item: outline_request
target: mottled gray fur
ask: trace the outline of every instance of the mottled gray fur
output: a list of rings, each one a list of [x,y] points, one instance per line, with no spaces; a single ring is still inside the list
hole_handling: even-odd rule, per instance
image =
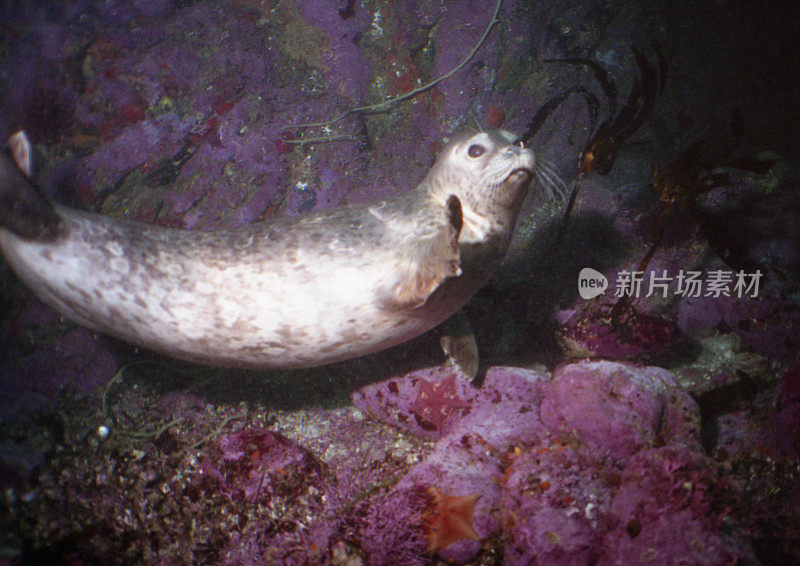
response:
[[[452,316],[481,286],[502,260],[535,165],[532,151],[512,145],[512,136],[504,131],[460,135],[446,147],[424,181],[417,188],[390,199],[254,224],[234,231],[203,232],[169,229],[56,207],[60,227],[55,237],[35,238],[0,227],[0,250],[17,273],[43,300],[83,325],[179,358],[214,364],[266,368],[309,367],[363,355],[409,340]]]

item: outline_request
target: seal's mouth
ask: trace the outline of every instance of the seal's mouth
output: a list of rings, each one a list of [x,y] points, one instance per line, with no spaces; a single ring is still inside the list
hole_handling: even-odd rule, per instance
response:
[[[507,177],[506,181],[514,180],[515,181],[520,181],[531,180],[534,175],[532,168],[522,167],[517,167],[510,172]]]

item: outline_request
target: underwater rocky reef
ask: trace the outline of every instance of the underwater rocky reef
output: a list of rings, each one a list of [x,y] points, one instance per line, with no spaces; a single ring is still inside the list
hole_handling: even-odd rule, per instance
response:
[[[105,214],[191,230],[226,228],[395,195],[420,183],[446,141],[461,129],[503,128],[519,135],[544,164],[522,212],[507,260],[464,310],[481,348],[481,376],[472,384],[445,363],[436,332],[364,358],[312,369],[262,372],[200,367],[144,351],[71,323],[40,302],[0,261],[0,564],[790,564],[800,562],[800,164],[797,17],[790,3],[560,2],[513,0],[106,0],[18,1],[0,5],[0,139],[24,128],[35,145],[34,181],[55,201]]]

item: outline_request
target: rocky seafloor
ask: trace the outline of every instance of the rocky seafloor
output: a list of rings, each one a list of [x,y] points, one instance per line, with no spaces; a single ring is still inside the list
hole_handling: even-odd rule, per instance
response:
[[[442,364],[436,333],[362,359],[309,370],[250,372],[198,367],[151,354],[75,326],[41,303],[0,262],[0,564],[429,564],[790,564],[800,562],[800,222],[796,15],[789,4],[568,2],[436,0],[135,1],[20,1],[0,5],[0,138],[24,128],[36,145],[36,181],[56,201],[122,217],[195,230],[229,227],[391,195],[419,183],[446,139],[462,128],[498,127],[530,135],[528,142],[579,193],[563,230],[564,203],[548,198],[548,188],[534,184],[506,262],[465,309],[485,361],[479,387]],[[592,136],[616,144],[612,169],[578,160]],[[608,286],[605,293],[584,300],[577,290],[583,268]],[[621,298],[622,281],[642,271],[639,297]],[[571,89],[537,129],[530,129],[538,110]]]

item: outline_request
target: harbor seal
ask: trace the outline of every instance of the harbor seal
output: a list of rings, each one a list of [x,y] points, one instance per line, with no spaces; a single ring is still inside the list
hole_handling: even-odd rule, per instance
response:
[[[15,272],[41,299],[81,325],[181,359],[224,366],[277,369],[309,367],[361,356],[410,340],[450,318],[486,281],[505,256],[523,199],[537,169],[537,158],[508,132],[498,130],[459,134],[444,148],[420,186],[392,198],[251,224],[240,229],[205,232],[165,228],[99,215],[54,204],[42,197],[30,180],[30,145],[22,132],[14,135],[0,164],[0,251]]]

